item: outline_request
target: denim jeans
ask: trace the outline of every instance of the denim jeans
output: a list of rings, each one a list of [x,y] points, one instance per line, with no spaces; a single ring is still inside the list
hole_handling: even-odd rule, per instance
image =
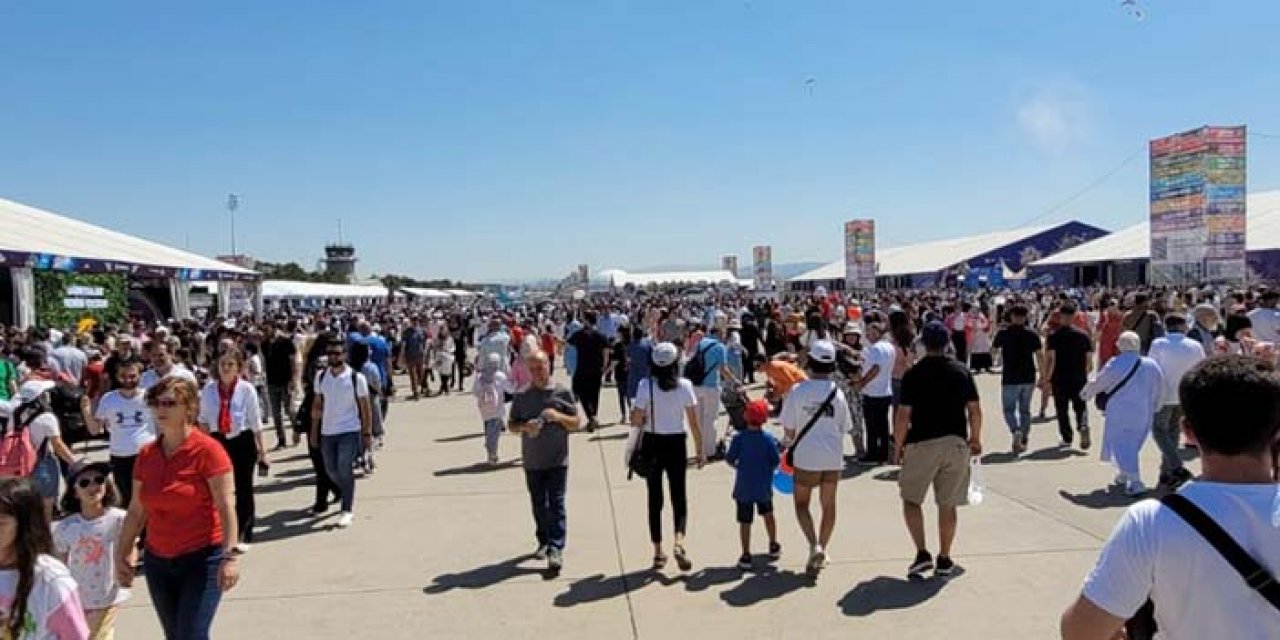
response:
[[[498,454],[500,438],[502,434],[504,426],[503,422],[501,418],[496,418],[484,421],[485,448],[488,455],[495,458]]]
[[[1161,475],[1167,475],[1184,467],[1178,452],[1178,448],[1182,410],[1179,405],[1165,405],[1156,411],[1152,428],[1152,437],[1161,453]]]
[[[285,419],[285,414],[291,414],[292,403],[291,390],[289,385],[281,386],[268,386],[268,402],[271,416],[275,426],[277,441],[277,445],[284,445],[286,441],[286,434],[284,425]]]
[[[172,558],[164,558],[149,552],[144,555],[144,570],[149,594],[167,640],[207,640],[210,636],[210,629],[222,595],[218,582],[219,569],[224,555],[220,546],[211,547]]]
[[[342,512],[352,512],[353,508],[355,481],[353,466],[361,448],[361,437],[359,432],[351,432],[335,435],[321,435],[321,451],[327,473],[340,490],[341,508]]]
[[[1007,425],[1011,433],[1029,433],[1031,425],[1031,406],[1035,385],[1028,383],[1002,385],[1001,390],[1003,414]]]
[[[535,535],[539,544],[563,550],[566,542],[566,524],[565,496],[567,480],[567,467],[557,467],[549,469],[535,470],[525,469],[527,487],[530,495],[536,528]]]

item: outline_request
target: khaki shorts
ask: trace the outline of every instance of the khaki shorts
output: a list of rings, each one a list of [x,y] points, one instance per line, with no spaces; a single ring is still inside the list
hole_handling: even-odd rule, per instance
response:
[[[794,471],[794,485],[810,488],[818,486],[821,484],[831,484],[838,483],[841,479],[842,471],[813,471],[796,468]]]
[[[970,475],[970,455],[967,441],[957,436],[943,437],[906,445],[899,477],[900,494],[903,501],[912,504],[922,504],[931,484],[937,505],[947,507],[968,505],[967,498]]]

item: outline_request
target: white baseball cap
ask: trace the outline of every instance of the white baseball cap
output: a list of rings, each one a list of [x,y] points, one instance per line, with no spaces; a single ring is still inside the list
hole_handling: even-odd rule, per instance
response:
[[[674,364],[679,358],[679,351],[675,345],[669,342],[662,342],[655,346],[652,351],[651,358],[653,365],[660,367],[665,367]]]
[[[808,351],[810,358],[818,362],[827,363],[834,363],[836,358],[836,350],[833,344],[828,340],[823,339],[813,341],[810,345]]]

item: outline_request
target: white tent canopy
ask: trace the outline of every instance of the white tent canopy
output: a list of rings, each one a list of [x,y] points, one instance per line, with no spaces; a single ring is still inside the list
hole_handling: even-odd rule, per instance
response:
[[[454,297],[466,299],[476,297],[478,294],[474,292],[460,289],[447,289],[443,292]]]
[[[940,271],[984,254],[1050,230],[1061,225],[1050,225],[1002,231],[975,236],[926,242],[902,247],[876,249],[877,276],[902,276]],[[792,278],[789,282],[799,282],[841,280],[845,278],[845,261],[841,259]]]
[[[252,279],[256,272],[186,251],[180,250],[9,200],[0,199],[0,251],[51,255],[61,258],[99,260],[119,264],[125,268],[114,267],[108,270],[124,271],[131,265],[159,267],[167,269],[201,271],[195,277],[210,279]]]
[[[270,280],[262,282],[262,297],[267,300],[290,299],[329,299],[348,300],[386,298],[388,292],[386,288],[379,286],[353,285],[277,280]],[[403,293],[397,292],[396,297],[404,297]]]
[[[451,297],[449,293],[441,290],[429,288],[419,288],[407,287],[402,290],[416,297],[431,299],[446,299]]]
[[[644,273],[630,273],[620,269],[608,269],[599,272],[593,280],[606,286],[623,287],[630,285],[637,287],[673,285],[688,285],[711,286],[726,284],[740,286],[741,282],[733,273],[726,270]]]
[[[1131,260],[1145,260],[1150,258],[1150,223],[1145,221],[1035,262],[1032,266],[1037,267]],[[1247,205],[1246,250],[1257,251],[1280,249],[1280,191],[1266,191],[1247,195]]]

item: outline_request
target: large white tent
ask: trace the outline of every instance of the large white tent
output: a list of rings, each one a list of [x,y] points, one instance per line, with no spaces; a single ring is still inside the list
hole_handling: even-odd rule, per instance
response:
[[[452,296],[445,291],[431,288],[423,288],[407,287],[402,290],[413,296],[430,300],[437,300],[448,299]]]
[[[592,279],[593,283],[619,288],[629,285],[639,288],[643,288],[651,285],[660,286],[686,285],[691,286],[717,286],[721,285],[746,286],[731,272],[726,270],[632,273],[619,269],[607,269],[599,272]]]
[[[386,287],[367,285],[353,285],[281,280],[267,280],[262,283],[262,296],[264,300],[275,301],[313,302],[317,304],[327,301],[368,302],[387,299],[388,292]],[[396,297],[404,297],[404,293],[396,292]]]
[[[125,234],[14,201],[0,199],[0,268],[7,267],[13,281],[15,318],[20,327],[35,323],[33,270],[50,270],[86,273],[122,273],[134,278],[147,278],[168,281],[171,293],[172,315],[185,318],[188,312],[186,280],[216,280],[224,290],[237,281],[246,290],[238,293],[247,297],[259,276],[256,272],[210,258]]]

